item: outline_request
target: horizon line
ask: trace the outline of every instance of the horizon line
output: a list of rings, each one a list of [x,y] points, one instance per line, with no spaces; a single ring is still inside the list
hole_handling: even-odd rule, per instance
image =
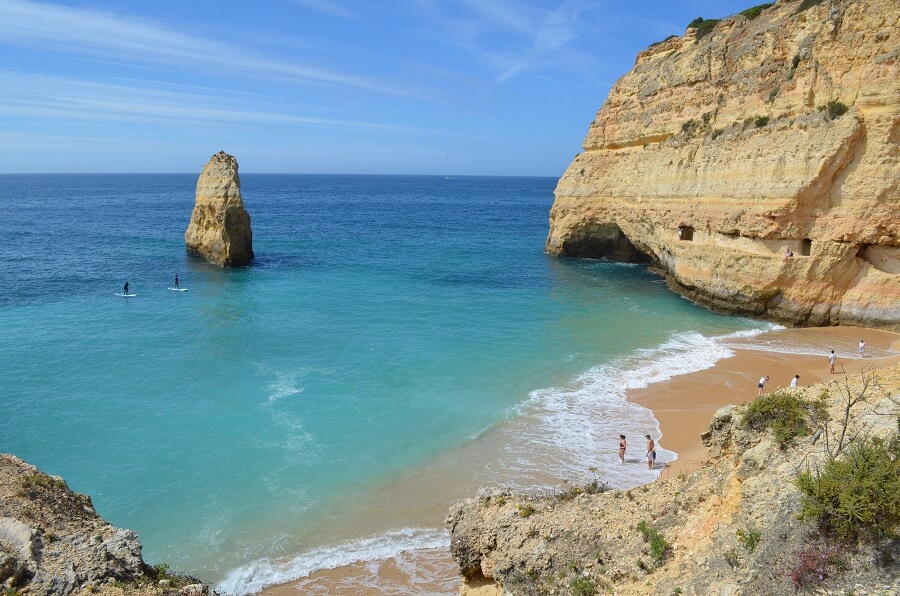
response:
[[[324,172],[251,172],[238,173],[241,175],[285,175],[308,176],[407,176],[455,178],[460,177],[500,177],[523,178],[558,178],[562,175],[535,175],[513,174],[448,174],[394,173],[346,173]],[[0,176],[42,176],[77,175],[189,175],[199,176],[200,172],[190,172],[0,172]]]

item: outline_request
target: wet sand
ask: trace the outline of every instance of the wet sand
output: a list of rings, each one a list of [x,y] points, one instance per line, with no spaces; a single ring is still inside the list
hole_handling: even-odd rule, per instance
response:
[[[877,330],[843,327],[775,330],[744,341],[737,339],[732,347],[735,356],[719,361],[710,369],[679,376],[647,387],[628,391],[628,399],[652,410],[659,422],[662,435],[659,446],[678,453],[678,459],[665,466],[659,477],[664,478],[697,469],[708,457],[700,439],[715,412],[724,405],[745,403],[756,397],[758,378],[769,375],[766,393],[788,386],[795,373],[800,375],[800,386],[806,386],[828,378],[840,379],[842,374],[879,367],[900,360],[900,335]],[[498,435],[488,433],[465,448],[442,457],[439,462],[380,487],[362,510],[361,533],[399,515],[407,526],[440,527],[449,504],[458,499],[474,495],[479,485],[490,484],[490,478],[471,477],[473,459],[484,463],[496,452]],[[262,593],[272,596],[294,596],[301,594],[456,594],[458,572],[450,554],[442,549],[407,550],[400,556],[378,561],[361,561],[333,569],[318,571],[305,578],[267,589]],[[644,442],[643,437],[629,437],[628,460],[643,466]],[[360,515],[360,502],[336,508],[332,520],[353,509]],[[838,354],[835,376],[828,374],[828,354],[834,348]],[[867,344],[867,358],[858,358],[857,343],[863,337]],[[419,504],[406,510],[413,501]],[[793,350],[798,353],[771,350]]]

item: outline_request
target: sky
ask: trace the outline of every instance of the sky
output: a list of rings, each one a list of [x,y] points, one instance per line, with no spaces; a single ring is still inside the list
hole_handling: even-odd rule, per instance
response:
[[[727,16],[748,7],[754,1],[710,0],[544,0],[258,0],[254,3],[223,0],[102,0],[57,2],[0,0],[0,173],[197,173],[213,153],[223,150],[236,156],[242,173],[319,173],[560,176],[580,147],[589,125],[615,81],[630,69],[639,50],[672,34],[682,34],[691,19]]]

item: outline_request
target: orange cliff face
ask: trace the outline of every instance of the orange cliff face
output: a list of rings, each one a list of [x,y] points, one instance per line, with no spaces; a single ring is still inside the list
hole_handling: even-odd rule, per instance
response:
[[[588,131],[583,148],[558,183],[546,248],[552,255],[652,262],[666,273],[673,288],[715,310],[763,317],[795,325],[856,325],[900,330],[900,4],[893,0],[834,0],[800,11],[800,0],[781,0],[754,19],[738,15],[724,19],[699,39],[696,28],[640,52],[634,68],[617,82]]]

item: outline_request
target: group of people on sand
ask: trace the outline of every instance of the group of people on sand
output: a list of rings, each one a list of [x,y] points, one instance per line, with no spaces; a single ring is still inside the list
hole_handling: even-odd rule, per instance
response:
[[[646,462],[647,460],[648,469],[653,469],[655,465],[657,455],[655,448],[655,443],[649,434],[645,435],[647,443]],[[621,463],[626,464],[625,455],[627,448],[626,436],[623,434],[619,434],[619,440],[618,453]]]
[[[836,354],[832,348],[828,357],[829,371],[830,374],[835,374]],[[764,386],[769,380],[769,376],[764,376],[759,379],[758,384],[758,395],[762,396],[764,392]],[[859,357],[864,359],[865,355],[866,343],[864,339],[861,339],[858,345]],[[789,389],[792,391],[797,390],[800,377],[797,373],[790,382]]]

